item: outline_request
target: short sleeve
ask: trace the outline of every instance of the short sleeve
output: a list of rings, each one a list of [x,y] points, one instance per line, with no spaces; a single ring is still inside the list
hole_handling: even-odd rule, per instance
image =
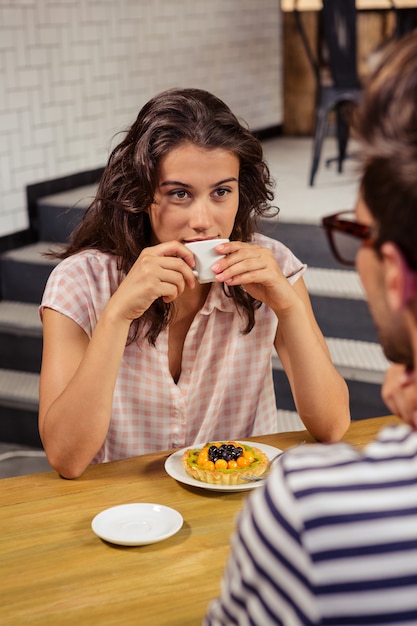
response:
[[[117,266],[117,257],[97,251],[88,250],[76,254],[61,261],[51,273],[47,282],[39,310],[41,320],[44,308],[50,308],[67,316],[79,325],[90,338],[106,304],[120,283],[122,278]]]

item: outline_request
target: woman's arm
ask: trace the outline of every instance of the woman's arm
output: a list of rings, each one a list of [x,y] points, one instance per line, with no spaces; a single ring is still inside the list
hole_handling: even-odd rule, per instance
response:
[[[194,263],[193,254],[183,245],[175,241],[154,246],[143,251],[130,271],[107,303],[89,339],[81,327],[68,317],[49,308],[44,308],[43,321],[44,344],[40,383],[39,431],[49,462],[63,477],[72,478],[79,477],[100,449],[106,437],[111,416],[113,395],[120,365],[132,321],[141,317],[156,298],[161,297],[167,302],[175,300],[187,286],[191,288],[196,284],[191,268]]]
[[[258,245],[234,242],[219,246],[219,251],[228,255],[212,267],[218,280],[230,285],[242,285],[250,295],[268,305],[275,313],[279,321],[277,334],[275,340],[275,346],[289,380],[298,413],[312,435],[321,441],[336,441],[344,434],[350,422],[349,399],[347,385],[333,365],[323,336],[316,322],[304,281],[300,278],[292,286],[282,272],[271,250]]]
[[[129,329],[129,322],[123,324],[104,313],[98,322],[91,341],[80,327],[68,317],[50,309],[45,309],[43,316],[43,330],[44,340],[40,387],[39,431],[50,464],[59,474],[66,478],[75,478],[81,475],[99,450],[105,440],[111,416],[113,393],[121,360],[124,350]]]
[[[349,397],[346,383],[333,365],[326,343],[315,319],[308,294],[303,279],[299,278],[292,288],[299,297],[290,308],[280,313],[275,345],[279,357],[289,380],[297,410],[306,427],[313,436],[320,441],[327,442],[338,441],[350,424]]]

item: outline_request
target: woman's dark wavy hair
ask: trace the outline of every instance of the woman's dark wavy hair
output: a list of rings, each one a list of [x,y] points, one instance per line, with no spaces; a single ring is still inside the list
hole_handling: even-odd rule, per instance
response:
[[[99,184],[97,193],[66,248],[58,257],[65,258],[82,250],[93,248],[117,256],[120,270],[127,273],[143,249],[151,245],[151,230],[148,212],[158,185],[158,170],[161,159],[175,148],[188,143],[204,149],[221,149],[229,151],[238,157],[240,165],[239,184],[239,207],[230,239],[247,242],[251,240],[258,218],[269,214],[273,185],[268,167],[264,160],[261,144],[239,121],[224,102],[206,91],[198,89],[177,89],[164,91],[145,104],[122,141],[113,149]],[[150,343],[154,344],[160,331],[168,325],[173,311],[173,305],[164,303],[160,297],[133,326],[133,339],[137,338],[141,328]],[[241,287],[231,287],[226,294],[234,300],[239,312],[246,318],[245,334],[251,331],[255,323],[254,312],[262,304],[248,295]]]
[[[354,123],[354,128],[362,149],[362,171],[361,192],[365,202],[375,221],[377,229],[376,249],[386,241],[393,241],[401,249],[411,268],[417,269],[417,32],[412,33],[389,45],[382,54],[377,67],[370,79],[361,105]]]

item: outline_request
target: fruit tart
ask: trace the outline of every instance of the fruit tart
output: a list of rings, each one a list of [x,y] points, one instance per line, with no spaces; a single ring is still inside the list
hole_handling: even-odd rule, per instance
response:
[[[257,448],[247,444],[230,442],[207,442],[203,448],[186,450],[183,455],[182,462],[185,471],[195,479],[206,483],[222,485],[248,484],[241,478],[246,475],[261,476],[269,463],[267,455]]]

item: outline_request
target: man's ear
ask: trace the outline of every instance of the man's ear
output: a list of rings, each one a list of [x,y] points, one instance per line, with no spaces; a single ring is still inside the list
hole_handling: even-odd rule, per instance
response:
[[[393,242],[385,242],[380,249],[383,261],[383,267],[385,284],[387,299],[390,306],[394,311],[399,311],[408,306],[411,302],[417,298],[417,273],[410,269],[400,249]]]

